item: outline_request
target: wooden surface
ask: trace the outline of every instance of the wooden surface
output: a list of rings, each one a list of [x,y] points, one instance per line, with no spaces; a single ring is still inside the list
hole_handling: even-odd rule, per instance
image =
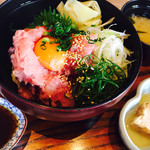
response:
[[[24,135],[16,146],[13,150],[127,150],[119,134],[118,125],[118,120],[120,111],[123,106],[128,99],[132,98],[135,94],[137,87],[141,81],[149,77],[150,77],[150,66],[142,66],[139,75],[131,89],[123,99],[117,104],[116,105],[100,115],[90,119],[82,121],[66,123],[55,122],[49,121],[44,121],[27,115],[28,121],[28,125],[26,131]]]
[[[127,100],[134,96],[137,87],[140,82],[146,78],[150,77],[150,66],[142,66],[139,75],[130,91],[127,94],[120,102],[113,107],[107,111],[93,118],[86,120],[77,122],[65,123],[56,122],[48,121],[44,121],[27,115],[28,121],[28,125],[26,130],[23,136],[19,142],[14,149],[15,150],[71,150],[125,150],[127,149],[123,143],[119,134],[118,127],[118,119],[120,111],[123,106]],[[120,9],[124,3],[125,3],[129,0],[107,0]],[[4,0],[0,0],[0,4],[1,2]]]
[[[142,66],[139,75],[131,89],[125,97],[117,104],[116,105],[105,112],[96,117],[87,120],[75,122],[65,123],[55,122],[49,121],[45,121],[29,116],[27,116],[28,120],[28,125],[25,133],[21,140],[19,142],[14,149],[15,150],[127,150],[119,134],[118,125],[118,120],[120,111],[126,101],[135,95],[136,89],[140,82],[145,79],[149,77],[150,77],[150,66]]]

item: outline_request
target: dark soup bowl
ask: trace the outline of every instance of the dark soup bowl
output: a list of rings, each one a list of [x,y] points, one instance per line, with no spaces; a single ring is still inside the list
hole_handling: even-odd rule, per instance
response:
[[[9,55],[8,50],[12,45],[12,37],[14,34],[11,29],[22,29],[28,26],[28,24],[32,22],[35,15],[39,14],[42,9],[48,9],[50,5],[52,8],[56,8],[56,6],[61,2],[58,0],[53,1],[51,0],[32,0],[28,1],[22,0],[17,1],[13,0],[9,0],[0,6],[0,34],[1,32],[0,41],[0,84],[0,90],[2,95],[13,104],[20,109],[26,113],[37,117],[42,119],[54,121],[60,121],[64,122],[77,121],[87,119],[96,116],[105,111],[114,105],[122,99],[132,86],[138,75],[142,60],[142,55],[141,44],[138,36],[136,31],[128,19],[118,9],[108,2],[104,0],[98,1],[100,7],[102,12],[102,21],[105,22],[109,20],[110,18],[115,17],[114,23],[117,23],[111,28],[117,31],[123,32],[126,31],[126,33],[131,35],[125,41],[125,46],[134,53],[127,59],[134,60],[129,67],[128,73],[128,77],[118,90],[107,99],[99,104],[94,104],[90,106],[83,107],[65,108],[57,108],[49,107],[35,101],[30,100],[23,98],[19,96],[17,87],[12,80],[11,74],[12,70],[12,66]]]
[[[137,26],[135,26],[135,29],[137,29],[138,35],[139,33],[139,38],[141,33],[141,38],[140,38],[141,40],[143,52],[143,60],[142,65],[145,66],[149,66],[150,64],[150,58],[149,60],[150,54],[150,42],[148,41],[144,41],[146,40],[142,39],[144,36],[144,34],[148,34],[150,29],[150,28],[146,27],[146,23],[145,19],[148,19],[149,21],[148,25],[149,23],[150,25],[150,0],[132,0],[130,1],[125,4],[124,5],[121,10],[129,19],[133,25],[137,22],[134,22],[132,19],[133,16],[139,17],[138,18],[140,21],[140,25],[141,29],[139,28],[140,27],[136,28]],[[150,36],[146,35],[145,37],[149,38],[150,40]],[[145,29],[143,30],[143,26],[145,26],[146,30]],[[142,17],[146,18],[144,19],[142,19],[140,18]],[[148,31],[148,32],[146,31],[147,29]],[[138,31],[139,29],[140,31]],[[143,31],[141,31],[142,29]],[[148,33],[145,33],[146,32]]]

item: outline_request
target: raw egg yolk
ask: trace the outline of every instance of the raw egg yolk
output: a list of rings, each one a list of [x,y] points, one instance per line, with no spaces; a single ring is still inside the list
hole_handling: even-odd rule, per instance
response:
[[[53,42],[55,39],[51,37],[44,37],[37,41],[37,43],[35,45],[34,51],[36,56],[37,56],[40,63],[45,67],[50,70],[56,71],[60,71],[64,66],[64,61],[65,63],[66,55],[65,57],[66,52],[62,51],[58,52],[56,48],[56,47],[60,45],[57,43],[51,43],[49,42]],[[44,41],[45,43],[42,42]]]

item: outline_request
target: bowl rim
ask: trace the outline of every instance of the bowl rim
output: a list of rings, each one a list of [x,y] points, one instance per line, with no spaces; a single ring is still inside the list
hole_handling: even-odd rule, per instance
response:
[[[150,77],[145,79],[138,85],[138,87],[136,91],[136,95],[132,98],[127,101],[121,110],[119,117],[119,131],[124,143],[125,143],[126,146],[130,149],[135,149],[140,150],[132,141],[129,136],[126,129],[125,123],[125,119],[127,112],[131,110],[132,108],[138,104],[142,96],[142,93],[144,88],[146,84],[150,84]],[[150,86],[149,87],[150,89]]]
[[[142,0],[131,0],[127,2],[122,6],[121,11],[122,13],[128,5],[136,2],[138,3],[142,3]],[[144,2],[145,2],[148,3],[146,2],[150,3],[150,0],[144,0]]]
[[[27,121],[28,123],[26,115],[20,110],[12,104],[7,100],[1,97],[0,98],[0,105],[8,109],[16,118],[18,122],[18,125],[16,130],[13,135],[8,141],[2,148],[2,149],[6,149],[11,150],[19,141],[23,135],[25,131],[27,126]]]
[[[141,3],[143,2],[141,0],[131,0],[127,2],[122,6],[121,11],[123,14],[126,9],[127,6],[128,8],[128,5],[131,5],[130,8],[132,6],[132,2],[134,4],[136,2],[138,3],[136,4]],[[149,8],[148,8],[150,11],[150,0],[145,0],[144,2],[149,3]],[[141,40],[140,40],[142,44],[145,44],[146,46],[150,46],[150,44],[148,44],[146,43]],[[146,8],[147,8],[147,7],[146,6]],[[132,14],[131,13],[131,15],[132,15]],[[128,15],[128,17],[129,17],[129,16]]]
[[[43,104],[44,105],[36,103],[35,101],[29,100],[24,98],[19,95],[18,95],[10,89],[9,89],[8,93],[9,91],[9,93],[14,95],[15,97],[19,98],[19,101],[22,101],[31,105],[32,107],[32,105],[38,107],[40,110],[40,108],[44,109],[43,108],[48,110],[55,111],[70,112],[84,111],[99,107],[99,106],[103,106],[118,98],[119,97],[125,92],[123,91],[116,96],[115,95],[112,99],[108,99],[108,100],[98,104],[90,105],[92,106],[78,107],[68,108],[62,107],[58,108],[60,107],[55,107],[47,106]],[[136,79],[127,87],[127,89],[132,86],[133,83]],[[3,94],[3,93],[0,94],[4,97],[5,97]],[[7,90],[7,88],[5,89],[5,86],[3,86],[4,89]]]
[[[142,63],[142,48],[140,47],[141,50],[140,51],[141,60],[140,60],[138,68],[136,69],[137,73],[138,74],[133,74],[135,75],[131,77],[131,82],[124,85],[126,86],[122,88],[123,89],[119,91],[121,92],[116,93],[112,96],[108,100],[103,102],[99,104],[95,104],[90,106],[81,107],[80,109],[80,107],[70,108],[56,108],[43,105],[39,104],[38,104],[35,102],[31,101],[27,101],[27,99],[23,98],[22,97],[18,95],[9,88],[7,87],[2,83],[1,84],[2,87],[6,90],[7,90],[20,100],[21,100],[27,103],[30,103],[30,105],[35,105],[39,107],[40,108],[45,108],[45,109],[61,111],[61,110],[64,111],[68,112],[73,111],[81,111],[89,109],[92,109],[97,107],[102,106],[108,103],[109,103],[115,99],[116,99],[121,96],[124,92],[126,90],[130,87],[132,86],[132,85],[135,81],[139,73],[140,67]],[[110,3],[106,1],[103,1],[106,3],[114,7],[114,9],[120,13],[121,13],[121,11],[113,5]],[[4,6],[4,5],[9,4],[7,3],[11,1],[9,1],[6,3],[1,4]],[[141,46],[141,43],[140,44]]]
[[[18,100],[21,101],[31,104],[30,105],[36,106],[35,105],[39,108],[43,108],[49,110],[57,111],[70,112],[75,111],[73,112],[80,111],[84,111],[99,107],[100,106],[104,106],[108,103],[112,102],[113,101],[122,95],[127,89],[131,88],[131,87],[135,81],[139,73],[140,68],[139,66],[138,73],[134,76],[134,80],[131,80],[133,81],[129,84],[127,84],[125,88],[123,88],[119,94],[117,93],[114,94],[112,98],[111,96],[111,100],[110,98],[105,101],[101,102],[101,103],[88,106],[80,107],[67,108],[63,107],[53,107],[40,104],[39,104],[34,101],[26,99],[22,97],[13,91],[12,90],[1,83],[0,82],[0,86],[1,86],[11,94],[12,94],[16,97],[20,99]],[[0,92],[3,97],[5,97],[1,91]],[[141,64],[140,65],[141,67]],[[7,90],[8,89],[10,90]]]

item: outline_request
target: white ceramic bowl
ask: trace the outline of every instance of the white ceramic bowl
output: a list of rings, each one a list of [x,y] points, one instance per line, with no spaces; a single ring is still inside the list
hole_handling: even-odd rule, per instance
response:
[[[27,124],[27,120],[25,114],[22,112],[16,107],[10,103],[10,102],[3,98],[0,98],[0,105],[3,106],[13,113],[16,117],[18,121],[18,126],[16,131],[10,140],[5,144],[3,148],[0,149],[2,150],[11,150],[19,141],[23,135],[25,131]]]
[[[133,143],[128,134],[126,128],[125,123],[125,119],[127,112],[133,108],[134,106],[138,104],[143,94],[147,94],[150,93],[150,78],[146,78],[148,79],[143,80],[139,85],[137,89],[136,95],[134,97],[127,101],[127,102],[122,109],[120,113],[119,120],[119,126],[120,134],[125,144],[129,149],[134,150],[140,150],[140,148],[139,148]],[[141,150],[150,150],[150,147],[146,147],[148,148],[144,148]]]

